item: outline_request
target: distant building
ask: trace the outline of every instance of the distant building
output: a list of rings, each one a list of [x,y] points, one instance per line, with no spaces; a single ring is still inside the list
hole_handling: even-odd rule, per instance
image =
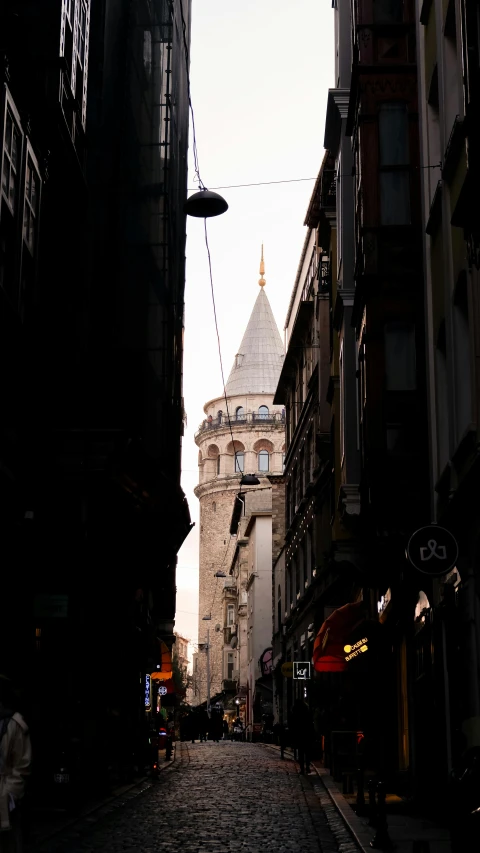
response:
[[[269,474],[282,474],[284,449],[284,416],[281,406],[273,405],[273,397],[283,362],[284,348],[265,291],[264,267],[262,254],[260,290],[226,386],[226,394],[209,401],[204,408],[206,417],[194,437],[199,448],[199,483],[195,490],[200,505],[199,643],[204,644],[209,636],[210,680],[210,696],[225,702],[241,687],[246,693],[248,681],[240,685],[239,614],[246,605],[246,592],[238,599],[230,578],[215,577],[218,572],[228,574],[237,544],[230,534],[233,510],[243,474],[255,473],[260,480],[260,487],[243,487],[249,492],[270,487]],[[204,648],[198,652],[194,681],[197,705],[207,701],[206,652]],[[271,638],[271,597],[267,633]],[[269,566],[271,572],[271,537],[270,533]]]

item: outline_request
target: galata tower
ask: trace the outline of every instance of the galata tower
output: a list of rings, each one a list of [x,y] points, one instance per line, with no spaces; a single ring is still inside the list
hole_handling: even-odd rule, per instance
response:
[[[260,289],[226,385],[226,400],[223,394],[207,402],[204,407],[205,416],[194,438],[198,447],[199,483],[194,491],[200,502],[199,607],[199,653],[195,656],[194,673],[195,704],[202,704],[207,698],[206,654],[204,645],[209,631],[210,697],[212,702],[221,700],[225,682],[235,680],[238,664],[235,659],[234,643],[227,642],[223,628],[227,623],[225,588],[229,579],[218,577],[216,573],[228,573],[236,542],[229,532],[235,498],[239,491],[242,474],[255,474],[261,483],[248,489],[269,488],[268,473],[282,474],[285,445],[285,424],[283,408],[272,404],[284,358],[284,346],[265,291],[264,264],[262,246]],[[229,639],[236,629],[233,623],[233,631],[228,632]]]

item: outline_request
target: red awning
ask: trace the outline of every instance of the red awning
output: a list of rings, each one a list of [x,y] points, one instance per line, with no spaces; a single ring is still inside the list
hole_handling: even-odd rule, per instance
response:
[[[318,672],[343,672],[346,668],[344,646],[356,625],[364,620],[366,607],[364,601],[350,603],[335,610],[322,625],[315,639],[313,653],[313,661],[314,669]]]

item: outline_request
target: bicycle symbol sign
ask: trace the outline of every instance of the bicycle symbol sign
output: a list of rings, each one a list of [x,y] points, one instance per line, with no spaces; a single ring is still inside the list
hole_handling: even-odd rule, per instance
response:
[[[410,538],[407,548],[406,555],[412,565],[420,572],[436,577],[446,574],[455,567],[458,557],[458,544],[452,533],[446,529],[435,525],[430,525],[416,531]]]

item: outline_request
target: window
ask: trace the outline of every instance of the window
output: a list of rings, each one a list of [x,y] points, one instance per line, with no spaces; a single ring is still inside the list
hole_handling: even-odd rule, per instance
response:
[[[147,79],[149,80],[151,76],[152,66],[152,33],[148,30],[144,30],[143,58],[144,68]]]
[[[233,678],[234,664],[234,653],[232,652],[228,652],[226,658],[227,656],[227,680],[232,680]]]
[[[235,453],[235,472],[239,472],[243,473],[244,471],[244,459],[245,455],[243,451],[239,451]]]
[[[373,19],[375,23],[401,23],[403,19],[403,0],[373,0]]]
[[[236,419],[239,420],[245,420],[245,412],[243,407],[239,406],[236,410]]]
[[[401,225],[410,223],[409,154],[408,127],[408,117],[406,103],[382,103],[379,113],[380,182],[381,225]]]
[[[258,411],[258,415],[260,419],[264,419],[268,418],[269,412],[269,410],[267,406],[263,405],[261,406],[260,406]]]
[[[12,212],[15,212],[18,193],[18,186],[21,152],[21,134],[20,129],[16,123],[10,110],[7,107],[3,151],[2,180],[2,191],[7,202]]]
[[[261,450],[258,455],[258,470],[261,472],[269,472],[269,453],[265,450]]]
[[[398,323],[390,323],[385,326],[385,358],[386,390],[391,391],[406,391],[415,390],[416,386],[415,330],[414,324]]]
[[[216,471],[217,475],[220,474],[220,455],[218,455],[217,460],[216,467]]]
[[[34,167],[33,163],[29,155],[27,159],[25,178],[25,191],[23,232],[24,240],[33,255],[36,241],[37,223],[40,178]]]
[[[230,627],[235,624],[235,607],[233,604],[229,604],[228,606],[227,604],[227,626]]]

